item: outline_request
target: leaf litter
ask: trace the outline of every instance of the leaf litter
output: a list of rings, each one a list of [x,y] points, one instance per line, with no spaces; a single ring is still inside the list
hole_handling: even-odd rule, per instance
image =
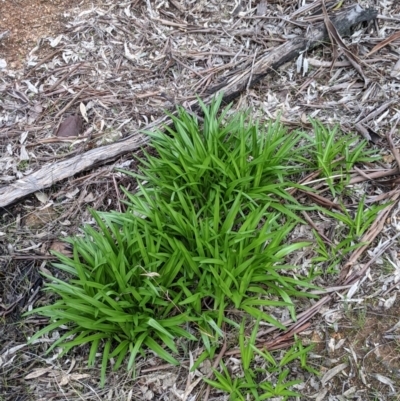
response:
[[[24,69],[15,71],[2,63],[0,74],[0,184],[9,185],[39,169],[45,164],[121,140],[158,119],[177,105],[185,106],[232,75],[235,70],[253,64],[258,52],[270,50],[303,32],[311,24],[324,19],[323,2],[318,1],[299,7],[296,1],[278,2],[251,1],[235,4],[213,1],[122,1],[98,0],[92,5],[84,7],[72,15],[63,32],[43,39],[27,56]],[[317,118],[327,125],[338,124],[344,132],[356,131],[382,148],[382,154],[393,156],[378,167],[365,165],[362,172],[354,172],[350,182],[372,199],[391,199],[395,202],[399,195],[396,178],[390,184],[391,191],[383,191],[376,175],[385,178],[398,173],[397,123],[400,118],[398,68],[399,48],[398,25],[400,9],[395,1],[386,1],[377,5],[370,1],[363,1],[362,7],[378,7],[377,23],[359,26],[349,37],[341,39],[331,27],[335,50],[328,44],[300,55],[296,62],[288,63],[243,93],[235,104],[234,109],[252,109],[254,117],[263,121],[281,116],[281,121],[290,126],[311,129],[308,117]],[[385,209],[365,238],[375,245],[366,247],[371,261],[360,259],[361,252],[355,252],[342,269],[342,285],[337,287],[323,282],[328,294],[342,294],[334,304],[328,295],[298,315],[298,323],[293,328],[306,342],[320,338],[313,355],[322,375],[319,379],[309,375],[304,376],[303,393],[322,400],[357,399],[389,399],[399,387],[396,348],[396,328],[399,304],[396,295],[398,288],[398,204],[393,202],[391,214]],[[6,258],[0,259],[1,268],[17,266],[14,274],[28,278],[28,286],[21,284],[16,292],[8,288],[1,305],[4,317],[20,307],[17,295],[27,293],[22,298],[32,304],[37,298],[31,299],[36,280],[34,268],[58,237],[75,233],[82,222],[90,222],[85,210],[88,205],[97,209],[122,207],[118,185],[129,187],[130,183],[115,167],[134,168],[129,156],[123,156],[113,163],[69,179],[46,193],[50,210],[58,209],[47,222],[40,213],[41,204],[29,198],[13,209],[7,209],[2,219],[6,240],[0,246]],[[90,380],[86,373],[70,373],[68,360],[61,361],[60,373],[53,374],[55,361],[47,361],[53,368],[28,368],[38,363],[32,353],[42,354],[47,345],[43,343],[33,350],[25,351],[24,335],[12,336],[5,330],[0,355],[5,360],[23,350],[19,358],[26,371],[25,380],[47,376],[46,384],[27,384],[36,395],[57,392],[57,385],[69,385],[67,399],[77,399],[77,392],[86,391],[85,398],[131,399],[133,383],[136,399],[193,399],[199,387],[187,369],[189,362],[183,361],[181,371],[165,374],[162,369],[158,371],[159,359],[150,357],[140,363],[138,369],[156,369],[153,376],[144,376],[137,382],[110,374],[107,393],[97,388],[95,373]],[[17,372],[9,366],[2,367],[12,380],[17,380],[18,391],[24,391]],[[33,232],[26,223],[28,216],[37,214],[41,223]],[[259,332],[258,339],[272,347],[274,341],[262,339],[272,331],[268,328]],[[308,255],[298,255],[298,265],[307,265]],[[331,13],[337,2],[326,2],[327,14]],[[77,366],[86,372],[81,355],[77,355]],[[294,368],[292,375],[299,378],[304,374]],[[317,316],[306,330],[302,324]],[[77,388],[72,383],[75,379],[82,381]],[[39,325],[39,321],[28,321],[27,325]],[[33,257],[31,249],[41,249]],[[233,354],[228,363],[234,368]],[[187,378],[197,385],[191,387]],[[282,311],[275,310],[277,319]]]

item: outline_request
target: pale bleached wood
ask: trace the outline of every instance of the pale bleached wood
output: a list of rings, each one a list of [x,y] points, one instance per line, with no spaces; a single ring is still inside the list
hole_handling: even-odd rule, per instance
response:
[[[132,152],[147,142],[149,138],[137,132],[122,141],[91,150],[66,160],[46,165],[39,170],[11,184],[0,189],[0,207],[4,207],[34,192],[43,190],[62,180],[126,153]],[[329,35],[323,22],[315,26],[311,26],[305,37],[299,37],[285,43],[273,50],[257,56],[253,63],[248,67],[232,73],[232,77],[212,89],[203,99],[204,103],[208,104],[216,93],[224,92],[224,103],[229,103],[238,96],[247,88],[253,86],[268,74],[275,71],[285,63],[297,57],[300,53],[313,48],[325,42],[329,42]],[[341,37],[349,35],[352,27],[358,23],[373,20],[377,15],[377,11],[372,9],[363,9],[358,5],[334,14],[331,19]],[[172,121],[165,116],[146,127],[147,131],[161,129],[165,124],[169,125]],[[192,110],[199,111],[198,101],[190,103]]]
[[[225,81],[210,90],[211,94],[220,91],[224,91],[224,102],[229,103],[243,92],[247,88],[253,86],[267,75],[276,71],[284,64],[296,58],[302,53],[306,51],[311,50],[323,43],[327,44],[331,41],[324,22],[309,26],[304,36],[300,36],[286,42],[270,51],[262,53],[256,58],[255,62],[250,64],[247,68],[240,69]],[[333,14],[330,18],[337,31],[342,37],[350,35],[352,27],[362,22],[367,22],[377,18],[378,12],[373,9],[363,9],[359,4]]]
[[[65,160],[45,165],[39,170],[7,186],[0,189],[0,207],[4,207],[30,194],[47,188],[64,179],[68,178],[82,171],[92,168],[97,165],[113,159],[121,155],[135,150],[147,142],[147,137],[138,134],[133,136],[126,140],[91,150]]]

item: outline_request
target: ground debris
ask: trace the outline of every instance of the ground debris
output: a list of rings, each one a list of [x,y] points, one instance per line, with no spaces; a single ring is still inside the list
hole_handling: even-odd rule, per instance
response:
[[[63,169],[73,168],[67,163],[74,156],[83,164],[82,155],[108,144],[119,147],[118,143],[163,117],[165,110],[174,110],[177,105],[190,106],[196,99],[232,77],[240,69],[251,68],[260,52],[267,53],[312,29],[310,24],[322,23],[324,17],[320,1],[309,2],[300,8],[297,1],[243,1],[239,2],[164,0],[131,1],[97,0],[69,10],[65,29],[45,33],[30,52],[25,52],[22,61],[6,60],[7,29],[0,24],[0,185],[4,187],[25,178],[56,161],[64,162]],[[187,387],[188,363],[184,360],[181,368],[161,368],[158,360],[149,358],[138,363],[139,381],[132,380],[132,374],[109,373],[106,389],[100,389],[97,381],[99,366],[88,371],[85,362],[89,350],[82,348],[73,357],[80,368],[69,371],[72,361],[66,357],[58,362],[43,355],[50,345],[43,341],[27,348],[26,339],[43,321],[31,320],[20,325],[20,314],[30,306],[39,268],[51,275],[43,263],[50,258],[52,249],[70,256],[71,250],[60,245],[56,238],[77,233],[81,223],[94,224],[86,206],[99,210],[124,209],[121,185],[131,189],[131,182],[115,168],[135,167],[130,154],[121,156],[110,165],[102,165],[106,160],[96,159],[99,165],[87,164],[91,170],[72,177],[68,176],[57,186],[2,211],[0,234],[0,315],[11,323],[0,327],[0,363],[2,370],[0,385],[8,384],[3,398],[42,400],[155,399],[174,400],[184,396]],[[364,8],[376,7],[379,13],[376,23],[358,25],[349,37],[342,38],[347,50],[342,50],[340,41],[302,52],[295,61],[286,63],[239,96],[231,112],[248,107],[262,123],[279,116],[283,122],[293,128],[310,128],[309,117],[317,118],[328,125],[338,124],[346,132],[355,130],[379,147],[400,118],[399,99],[398,23],[400,10],[396,1],[387,0],[378,4],[372,1],[362,1]],[[307,304],[299,323],[309,319],[308,307],[315,316],[306,332],[303,325],[296,334],[316,344],[313,362],[320,373],[319,377],[293,369],[291,378],[304,378],[303,393],[318,400],[387,400],[399,386],[398,327],[399,301],[396,295],[399,285],[399,267],[397,243],[399,205],[395,205],[391,215],[383,215],[380,236],[368,250],[371,264],[352,260],[345,285],[321,282],[328,294],[341,293],[334,305]],[[352,176],[353,190],[365,194],[364,181],[398,174],[395,156],[389,155],[379,170]],[[375,188],[368,193],[367,203],[387,199],[394,194]],[[59,122],[76,117],[80,119],[70,131],[58,128]],[[306,270],[310,255],[298,253],[296,263]],[[351,52],[364,74],[360,75],[346,52]],[[315,229],[325,231],[330,222],[315,222]],[[235,372],[235,358],[231,355],[226,364]],[[339,2],[325,2],[329,14]],[[267,328],[259,333],[260,343],[270,333]],[[310,231],[308,226],[295,234],[302,238]],[[388,185],[395,189],[399,180],[396,176]],[[137,136],[131,140],[141,146],[143,137]],[[200,389],[198,384],[189,395],[194,397]],[[47,175],[64,173],[48,168]],[[213,400],[223,400],[225,396],[216,393]],[[393,134],[395,149],[399,140]],[[126,149],[131,153],[138,146]]]

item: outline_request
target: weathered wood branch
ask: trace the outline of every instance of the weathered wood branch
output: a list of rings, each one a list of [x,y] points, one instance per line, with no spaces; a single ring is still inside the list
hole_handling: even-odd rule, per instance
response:
[[[92,168],[98,164],[106,162],[126,153],[131,152],[146,143],[149,139],[137,132],[119,142],[91,150],[66,160],[46,165],[39,170],[7,186],[0,188],[0,207],[4,207],[31,193],[45,189],[64,179],[68,178],[82,171]],[[224,92],[224,103],[229,103],[238,96],[248,87],[253,86],[268,74],[275,71],[285,63],[297,57],[300,53],[314,48],[322,43],[329,41],[329,35],[323,22],[315,26],[311,26],[305,36],[293,39],[283,44],[272,51],[259,55],[250,67],[232,72],[232,77],[211,89],[207,95],[202,99],[207,105],[217,92]],[[331,19],[341,37],[349,35],[352,27],[359,23],[373,20],[377,15],[377,11],[372,9],[365,10],[358,5],[335,14]],[[163,125],[172,123],[169,118],[165,117],[155,121],[145,128],[151,130],[162,129]],[[190,104],[192,110],[198,110],[198,105],[196,101]]]
[[[47,164],[39,170],[11,184],[0,189],[0,207],[4,207],[25,196],[49,187],[62,180],[70,177],[79,172],[84,171],[104,162],[112,160],[125,153],[131,152],[146,143],[147,137],[137,135],[122,142],[118,142],[105,146],[91,150],[63,161]]]
[[[296,58],[303,52],[314,48],[324,43],[330,42],[329,34],[324,22],[312,27],[311,25],[304,37],[297,37],[277,47],[273,50],[260,55],[254,63],[244,70],[239,71],[226,81],[210,89],[210,94],[222,91],[224,92],[224,102],[229,103],[238,96],[248,87],[252,87],[267,75],[274,72],[281,66],[287,62]],[[351,32],[351,28],[359,23],[371,21],[377,17],[378,13],[375,9],[363,9],[358,5],[335,14],[330,18],[332,22],[341,36],[348,36]]]

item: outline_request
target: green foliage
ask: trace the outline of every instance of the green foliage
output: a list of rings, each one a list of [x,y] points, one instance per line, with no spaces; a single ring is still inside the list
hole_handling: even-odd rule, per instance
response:
[[[311,151],[310,166],[314,165],[321,173],[325,178],[333,196],[336,196],[337,192],[341,192],[349,180],[349,173],[356,162],[372,161],[378,159],[372,155],[376,151],[366,149],[367,141],[361,141],[355,136],[351,134],[347,135],[342,135],[338,130],[338,126],[331,130],[324,126],[321,122],[310,119],[313,128],[314,136],[313,140],[315,145]],[[333,180],[338,174],[341,180]]]
[[[311,372],[316,373],[307,363],[307,355],[312,346],[304,348],[300,340],[296,340],[294,345],[280,356],[279,361],[270,353],[266,350],[260,350],[255,345],[259,324],[259,319],[256,323],[249,338],[246,338],[244,320],[240,327],[239,338],[239,342],[241,354],[242,370],[242,374],[233,379],[225,364],[221,361],[220,365],[222,373],[215,369],[213,371],[216,380],[204,379],[208,384],[215,388],[230,394],[230,401],[247,401],[250,394],[253,401],[260,401],[270,399],[274,397],[281,397],[282,400],[286,400],[290,397],[300,396],[302,395],[291,390],[294,385],[301,383],[301,380],[292,380],[286,381],[290,371],[286,366],[294,360],[299,360],[302,368]],[[273,376],[277,376],[277,381],[273,383],[269,380]],[[258,362],[254,362],[256,354],[260,357]]]
[[[353,212],[349,211],[344,207],[342,207],[342,212],[336,212],[319,208],[325,215],[333,218],[337,225],[336,229],[341,231],[337,236],[340,240],[330,244],[325,244],[317,232],[313,231],[315,237],[318,245],[316,249],[317,256],[313,260],[314,263],[324,262],[326,265],[325,271],[329,273],[335,273],[337,267],[346,255],[356,249],[365,245],[365,243],[360,241],[362,236],[376,219],[379,212],[387,206],[387,204],[366,206],[364,198],[362,198],[357,205],[357,209]]]
[[[158,199],[162,199],[179,212],[183,209],[183,216],[193,217],[193,213],[206,217],[222,215],[220,222],[224,222],[224,218],[230,216],[223,227],[218,227],[218,221],[211,221],[214,231],[226,231],[246,218],[247,213],[266,206],[296,220],[297,216],[290,211],[298,206],[296,202],[285,190],[290,187],[299,187],[296,183],[290,181],[288,177],[299,171],[303,150],[297,146],[303,136],[296,132],[288,133],[279,122],[270,123],[266,132],[260,132],[257,126],[246,120],[246,115],[241,113],[228,117],[229,107],[225,108],[218,117],[222,97],[214,101],[209,108],[201,103],[204,114],[204,122],[201,127],[198,120],[183,109],[179,109],[178,116],[171,116],[174,123],[174,129],[167,127],[165,132],[148,133],[153,139],[153,147],[157,154],[157,158],[146,153],[146,159],[141,161],[141,174],[128,173],[136,178],[147,182],[146,186],[130,197],[130,201],[136,208],[145,199],[147,206],[153,206],[155,199],[148,200],[156,192],[160,193]],[[281,201],[288,201],[283,208]],[[233,205],[235,210],[228,214]]]
[[[325,175],[335,174],[343,165],[331,163],[340,150],[348,152],[344,162],[347,167],[364,156],[363,145],[356,145],[350,152],[345,145],[349,140],[338,142],[325,131],[314,139],[297,132],[288,133],[279,122],[270,123],[265,132],[249,121],[244,114],[229,115],[229,107],[220,111],[221,96],[208,107],[201,103],[204,119],[202,123],[181,108],[173,119],[174,127],[165,127],[165,132],[150,133],[152,149],[139,162],[139,173],[127,172],[137,180],[137,190],[133,194],[125,190],[128,208],[126,213],[91,211],[98,228],[84,227],[84,236],[66,240],[73,245],[73,258],[57,254],[60,260],[54,266],[72,276],[68,283],[50,276],[45,290],[58,295],[56,303],[30,311],[50,318],[50,323],[31,338],[31,342],[62,325],[67,327],[66,332],[49,348],[62,347],[64,353],[83,344],[90,344],[89,364],[94,364],[96,354],[102,350],[101,377],[103,385],[109,360],[114,357],[116,370],[126,359],[129,371],[134,368],[136,359],[148,349],[171,364],[179,364],[179,351],[175,340],[200,341],[205,350],[196,363],[213,356],[223,335],[223,325],[239,330],[239,340],[246,374],[243,379],[232,379],[222,364],[222,373],[216,372],[215,387],[228,389],[240,400],[246,391],[261,401],[278,394],[285,398],[294,394],[288,389],[294,382],[285,382],[289,371],[282,368],[293,359],[299,359],[304,369],[307,351],[298,344],[285,354],[284,363],[276,363],[271,355],[254,347],[255,330],[249,341],[245,339],[243,322],[240,326],[232,316],[247,314],[258,322],[263,321],[282,330],[286,327],[267,312],[269,307],[285,307],[296,320],[293,298],[313,296],[306,290],[313,288],[312,277],[300,277],[286,261],[288,255],[311,244],[307,242],[288,243],[288,235],[301,219],[297,212],[308,209],[287,193],[289,188],[307,189],[290,180],[316,162]],[[254,371],[250,368],[255,353],[269,361],[269,369],[279,369],[279,379],[275,385],[265,381],[258,385]],[[357,219],[353,231],[357,237],[373,219],[374,213]],[[348,222],[348,215],[327,214],[335,219]],[[319,141],[329,139],[329,152],[325,152]],[[315,156],[315,160],[307,160],[305,152]],[[320,240],[321,256],[324,244]]]

